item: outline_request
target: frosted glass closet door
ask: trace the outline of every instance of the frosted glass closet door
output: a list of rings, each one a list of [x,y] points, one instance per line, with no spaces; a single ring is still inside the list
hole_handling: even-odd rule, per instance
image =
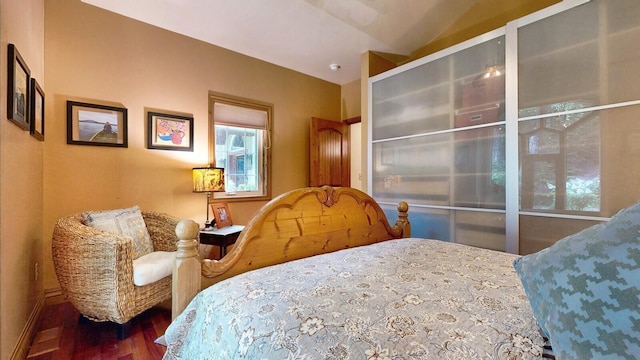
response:
[[[618,0],[614,1],[593,1],[520,28],[518,33],[519,59],[519,111],[520,219],[520,253],[530,253],[550,245],[563,236],[599,222],[599,218],[605,219],[640,199],[640,189],[637,185],[640,169],[638,162],[640,155],[640,48],[640,6],[637,0]]]
[[[505,168],[504,109],[505,93],[504,60],[504,33],[497,33],[484,43],[469,43],[468,47],[455,53],[445,52],[428,62],[419,64],[373,83],[371,91],[372,113],[371,191],[376,200],[392,208],[396,201],[407,201],[411,205],[410,218],[413,224],[413,235],[499,249],[504,249]]]

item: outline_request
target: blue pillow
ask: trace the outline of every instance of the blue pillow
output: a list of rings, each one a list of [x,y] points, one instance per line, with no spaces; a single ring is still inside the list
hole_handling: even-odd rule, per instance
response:
[[[531,304],[536,319],[550,340],[556,359],[634,359],[640,356],[640,203],[616,214],[609,222],[597,225],[562,239],[550,247],[539,252],[517,258],[513,263]]]

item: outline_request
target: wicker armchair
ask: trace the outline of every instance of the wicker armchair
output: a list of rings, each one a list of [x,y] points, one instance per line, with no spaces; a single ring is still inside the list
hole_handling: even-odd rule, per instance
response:
[[[118,338],[123,339],[129,336],[131,318],[171,297],[172,291],[172,278],[169,276],[150,284],[136,287],[133,282],[132,245],[129,237],[100,230],[84,225],[80,214],[75,214],[58,220],[54,228],[52,239],[52,251],[54,267],[63,292],[83,317],[96,321],[109,321],[119,324]],[[166,214],[141,211],[155,251],[175,251],[177,239],[175,229],[179,219]]]

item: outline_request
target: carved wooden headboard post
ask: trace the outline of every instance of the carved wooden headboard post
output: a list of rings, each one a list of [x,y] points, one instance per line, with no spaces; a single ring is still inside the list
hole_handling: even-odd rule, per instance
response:
[[[201,289],[201,278],[199,275],[201,271],[201,265],[199,257],[198,244],[197,238],[199,233],[199,228],[198,224],[191,220],[183,219],[178,222],[175,232],[178,238],[176,256],[174,263],[172,282],[172,320],[178,316]]]
[[[403,238],[407,238],[411,236],[411,225],[408,219],[408,211],[409,207],[407,203],[403,201],[398,204],[397,208],[398,212],[398,218],[395,223],[394,227],[401,229]]]

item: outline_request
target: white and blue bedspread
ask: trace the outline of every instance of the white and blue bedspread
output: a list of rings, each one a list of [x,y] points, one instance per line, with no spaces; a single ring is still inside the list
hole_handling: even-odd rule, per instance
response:
[[[331,253],[252,271],[221,282],[202,291],[167,329],[165,339],[168,345],[164,359],[495,359],[540,359],[544,343],[520,282],[511,265],[515,255],[433,240],[417,239],[401,239]]]

